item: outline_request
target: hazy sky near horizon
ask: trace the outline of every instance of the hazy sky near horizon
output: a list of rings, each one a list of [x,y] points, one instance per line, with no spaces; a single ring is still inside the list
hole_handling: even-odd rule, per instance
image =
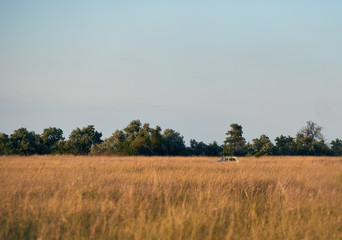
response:
[[[243,125],[244,135],[249,141],[265,133],[273,140],[282,134],[293,136],[309,119],[324,127],[323,132],[328,141],[342,137],[342,1],[337,0],[239,1],[193,1],[149,1],[123,0],[109,1],[22,1],[0,0],[0,132],[10,134],[21,126],[39,133],[50,126],[62,128],[66,139],[73,129],[91,124],[107,138],[116,129],[123,129],[131,120],[138,119],[144,122],[179,131],[185,138],[187,145],[190,138],[208,143],[216,140],[221,144],[231,123]]]

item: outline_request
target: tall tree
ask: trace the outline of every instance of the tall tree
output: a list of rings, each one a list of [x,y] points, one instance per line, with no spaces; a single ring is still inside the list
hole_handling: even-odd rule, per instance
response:
[[[4,133],[0,133],[0,155],[8,154],[9,153],[8,150],[9,139],[8,135]]]
[[[241,156],[246,154],[246,150],[245,145],[246,147],[246,141],[244,137],[241,135],[243,135],[242,126],[235,123],[234,123],[230,125],[231,129],[226,133],[227,136],[224,142],[224,146],[223,153],[226,155],[232,155]]]
[[[337,138],[336,140],[331,141],[331,149],[333,153],[333,155],[340,156],[342,156],[342,140]]]
[[[155,129],[151,129],[150,141],[151,145],[151,150],[154,155],[165,155],[166,153],[166,148],[164,144],[163,138],[161,132],[161,128],[158,126],[157,125]]]
[[[297,133],[295,141],[296,147],[296,155],[311,155],[312,153],[311,147],[312,145],[312,139],[308,137],[301,133]]]
[[[296,145],[293,137],[281,135],[280,137],[276,137],[275,141],[276,143],[275,147],[276,151],[276,154],[283,155],[294,155],[296,151]]]
[[[126,135],[129,141],[130,140],[134,140],[138,135],[141,128],[141,124],[140,120],[134,120],[130,122],[128,126],[126,126],[123,130]]]
[[[151,130],[151,129],[148,123],[145,123],[139,130],[136,137],[130,141],[130,150],[132,155],[152,155],[151,144],[150,138]]]
[[[298,133],[296,139],[297,154],[300,155],[330,155],[331,151],[325,143],[324,138],[322,132],[322,127],[318,125],[318,124],[311,121],[308,121],[306,126],[301,129]]]
[[[47,146],[49,150],[50,153],[53,153],[57,151],[58,147],[58,142],[64,140],[63,133],[62,129],[57,128],[53,127],[49,127],[44,129],[41,137],[43,144]]]
[[[130,142],[130,154],[133,155],[152,155],[152,152],[150,146],[150,139],[147,137],[141,136],[139,136]]]
[[[185,154],[186,150],[185,144],[183,138],[179,133],[172,129],[165,129],[163,135],[163,140],[165,145],[167,149],[167,154],[170,155],[180,155]]]
[[[261,155],[273,155],[274,151],[274,146],[272,142],[270,141],[269,137],[265,135],[262,135],[258,138],[253,139],[253,147],[256,154]]]
[[[116,130],[111,136],[107,138],[101,143],[100,144],[92,145],[91,149],[91,153],[94,154],[119,154],[117,155],[125,154],[129,154],[124,152],[124,144],[126,140],[126,136],[123,131],[119,130]]]
[[[37,146],[37,140],[36,135],[33,131],[29,132],[26,128],[20,128],[16,130],[15,130],[13,134],[11,134],[8,146],[8,152],[11,154],[26,155],[30,155],[38,153]]]
[[[66,143],[68,151],[73,154],[78,155],[78,154],[83,155],[89,154],[92,145],[101,143],[102,142],[101,137],[102,137],[102,133],[97,132],[95,129],[93,125],[88,125],[87,127],[81,128],[83,129],[78,128],[72,131],[69,137],[69,139]]]
[[[212,144],[211,142],[208,146],[207,145],[208,149],[207,155],[212,156],[219,156],[223,150],[222,146],[218,145],[219,144],[215,141],[214,140]]]
[[[324,136],[323,138],[322,130],[323,128],[316,123],[311,121],[307,121],[306,127],[305,125],[299,132],[301,134],[302,134],[310,140],[312,141],[316,140],[317,141],[324,141]]]
[[[208,155],[208,145],[207,145],[201,141],[202,142],[197,142],[196,140],[192,139],[190,141],[190,151],[192,155],[200,156],[204,156]]]

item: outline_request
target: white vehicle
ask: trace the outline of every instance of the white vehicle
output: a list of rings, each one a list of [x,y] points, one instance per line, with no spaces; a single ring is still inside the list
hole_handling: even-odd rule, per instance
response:
[[[218,161],[216,162],[239,162],[237,158],[238,157],[230,156],[224,156]]]

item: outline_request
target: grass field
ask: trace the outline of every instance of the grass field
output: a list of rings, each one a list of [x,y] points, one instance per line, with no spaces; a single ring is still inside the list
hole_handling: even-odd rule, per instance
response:
[[[0,239],[342,239],[342,158],[318,157],[286,157],[240,158],[240,163],[211,163],[219,158],[195,157],[108,157],[54,156],[33,156],[29,157],[0,157]]]

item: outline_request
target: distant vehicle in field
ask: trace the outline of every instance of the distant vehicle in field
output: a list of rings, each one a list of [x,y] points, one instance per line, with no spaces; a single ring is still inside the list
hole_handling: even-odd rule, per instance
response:
[[[224,156],[219,160],[216,162],[239,162],[237,158],[238,157],[230,156]]]

